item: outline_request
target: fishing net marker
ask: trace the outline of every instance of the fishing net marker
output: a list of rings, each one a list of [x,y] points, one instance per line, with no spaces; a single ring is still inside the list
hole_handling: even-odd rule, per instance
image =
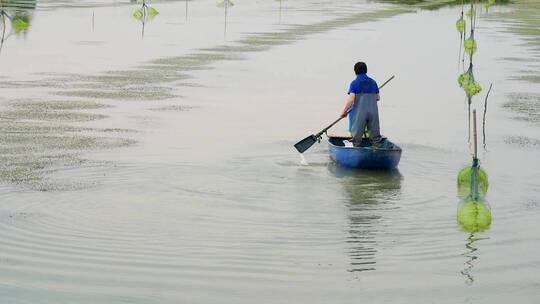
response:
[[[477,232],[486,230],[490,227],[492,218],[491,215],[491,210],[485,198],[489,185],[487,174],[480,166],[478,157],[477,140],[477,127],[476,110],[473,110],[473,158],[472,165],[461,170],[458,175],[457,180],[458,190],[458,194],[464,197],[463,201],[459,204],[457,214],[457,221],[467,232]]]

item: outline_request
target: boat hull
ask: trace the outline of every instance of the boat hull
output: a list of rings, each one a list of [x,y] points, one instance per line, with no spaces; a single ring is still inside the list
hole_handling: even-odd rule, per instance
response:
[[[357,147],[346,147],[342,141],[349,139],[344,137],[329,137],[329,144],[330,158],[341,165],[350,168],[355,168],[381,170],[389,170],[394,169],[398,166],[402,152],[401,148],[387,140],[386,139],[381,148],[373,149],[369,140],[365,140]]]

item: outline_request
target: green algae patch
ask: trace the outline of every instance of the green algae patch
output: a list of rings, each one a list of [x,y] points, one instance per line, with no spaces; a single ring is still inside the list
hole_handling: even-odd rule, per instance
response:
[[[90,121],[107,118],[106,115],[99,114],[85,113],[79,112],[57,111],[41,111],[37,109],[20,109],[18,110],[14,110],[3,112],[4,116],[14,119],[23,120],[29,120],[52,121],[70,121],[75,122]]]
[[[132,140],[105,136],[99,136],[106,131],[98,129],[77,127],[63,124],[67,122],[75,122],[88,121],[106,118],[106,115],[85,112],[88,110],[104,108],[109,106],[94,101],[72,100],[30,100],[19,100],[9,103],[6,109],[0,113],[3,120],[0,120],[0,181],[43,191],[58,189],[67,189],[72,186],[63,186],[50,180],[50,174],[56,169],[78,167],[84,160],[81,155],[89,151],[124,147],[135,143]],[[83,135],[87,132],[97,133],[97,136]]]
[[[470,232],[480,232],[489,229],[492,221],[491,211],[488,205],[483,202],[479,201],[466,201],[458,208],[457,215],[457,221],[462,227],[465,231]]]
[[[63,91],[55,92],[55,95],[87,98],[102,99],[136,100],[161,100],[175,97],[175,94],[170,93],[171,89],[162,87],[150,89],[137,88],[129,89],[117,91],[118,90],[75,90]]]
[[[232,44],[220,45],[214,47],[201,49],[198,53],[190,54],[183,56],[156,59],[149,62],[143,66],[145,70],[141,75],[146,75],[153,70],[161,71],[159,72],[168,71],[179,73],[166,80],[172,81],[186,75],[181,73],[196,70],[203,70],[212,69],[211,64],[219,61],[236,60],[242,60],[242,53],[263,51],[275,46],[288,44],[301,39],[308,35],[325,32],[334,29],[351,25],[362,22],[374,21],[414,11],[409,8],[391,8],[374,12],[358,13],[334,19],[313,24],[294,26],[282,31],[274,32],[253,34]],[[82,92],[71,92],[70,94],[75,94],[80,97]],[[163,77],[159,78],[163,81]],[[112,83],[116,82],[112,79]]]
[[[16,87],[24,88],[36,86],[59,89],[53,93],[59,96],[65,96],[81,98],[125,100],[162,100],[177,97],[169,86],[162,85],[190,78],[187,71],[212,69],[212,63],[229,60],[242,60],[242,53],[266,50],[273,46],[288,44],[303,38],[308,35],[328,31],[336,28],[348,26],[362,22],[374,21],[414,11],[414,9],[394,7],[387,9],[371,12],[365,12],[353,14],[313,24],[294,26],[282,31],[276,32],[253,34],[232,44],[223,45],[199,50],[198,52],[184,56],[162,58],[150,61],[137,68],[123,71],[112,71],[93,76],[67,75],[36,81],[2,82],[0,86],[9,88]]]
[[[540,94],[530,93],[517,93],[509,95],[507,98],[509,100],[503,104],[503,107],[517,114],[516,119],[525,121],[536,124],[540,124]]]
[[[517,78],[521,80],[527,81],[533,83],[540,83],[540,74],[534,74],[530,72],[525,72],[525,75],[522,75],[518,77]]]
[[[193,106],[179,105],[178,105],[167,105],[169,106],[164,106],[155,108],[151,108],[148,110],[155,111],[168,111],[181,112],[185,112],[190,111],[198,107]]]
[[[40,190],[53,190],[59,186],[49,180],[50,173],[54,172],[54,168],[66,168],[78,166],[85,161],[80,154],[92,150],[98,150],[122,147],[134,144],[132,140],[117,138],[96,137],[65,133],[61,129],[38,133],[27,133],[23,131],[17,131],[0,135],[1,152],[0,157],[0,181]]]
[[[410,5],[414,5],[424,3],[427,1],[425,0],[380,0],[380,2],[384,2],[398,4]]]
[[[523,67],[519,74],[509,76],[510,79],[531,83],[534,86],[540,84],[540,71],[538,68],[538,62],[540,62],[540,17],[538,13],[540,10],[540,2],[536,1],[519,1],[511,5],[512,10],[503,12],[499,12],[494,15],[498,20],[502,20],[507,26],[506,31],[510,33],[515,34],[522,38],[532,55],[530,59],[512,57],[507,59],[512,61],[519,60],[519,64]],[[536,93],[518,93],[507,96],[508,101],[503,106],[503,107],[517,114],[516,119],[523,120],[537,125],[540,124],[540,95]],[[521,146],[531,146],[535,140],[519,137],[506,138],[506,143],[515,143]]]
[[[146,66],[136,70],[114,71],[105,72],[103,74],[86,78],[85,80],[91,83],[100,83],[98,84],[106,83],[110,84],[109,87],[114,86],[126,87],[136,85],[144,85],[168,82],[180,80],[187,78],[186,74],[181,74],[173,71],[158,69],[150,66]]]
[[[181,72],[199,70],[204,70],[213,69],[209,65],[214,62],[232,60],[239,60],[240,58],[224,52],[203,50],[201,53],[190,54],[185,56],[163,58],[151,61],[150,65],[144,66],[148,69],[170,70],[172,71]],[[178,74],[184,76],[176,80],[180,80],[188,78],[185,74]]]
[[[378,2],[389,3],[400,5],[404,5],[408,6],[417,7],[421,9],[431,10],[435,10],[440,9],[445,7],[460,6],[464,4],[463,0],[378,0]],[[510,0],[477,0],[476,3],[483,3],[485,7],[490,7],[494,5],[505,5],[510,3]],[[470,1],[465,1],[466,4],[470,3]]]
[[[10,109],[2,113],[2,116],[17,120],[27,120],[50,121],[56,122],[65,121],[63,122],[70,121],[74,122],[89,121],[107,118],[107,116],[102,114],[98,114],[76,111],[77,110],[85,110],[102,108],[108,106],[97,102],[79,101],[71,101],[67,100],[63,101],[45,101],[25,100],[13,102],[9,105]]]
[[[513,146],[517,146],[523,148],[536,148],[540,147],[540,140],[528,137],[522,136],[511,136],[506,138],[505,139],[505,143]]]
[[[86,121],[106,118],[101,114],[94,114],[84,110],[98,109],[106,106],[98,102],[104,99],[157,101],[178,97],[172,89],[176,86],[198,86],[195,84],[178,82],[190,78],[190,71],[210,69],[216,62],[242,59],[244,53],[267,50],[271,47],[293,43],[308,36],[364,22],[376,21],[406,13],[414,12],[415,8],[401,7],[390,8],[371,12],[359,12],[312,24],[291,26],[281,31],[268,33],[254,33],[238,41],[196,51],[191,54],[153,60],[128,70],[111,71],[94,75],[46,75],[45,79],[33,81],[1,81],[0,87],[9,88],[32,88],[39,87],[51,89],[52,93],[68,100],[53,101],[39,100],[16,101],[0,115],[10,117],[10,121],[0,121],[0,181],[7,182],[40,190],[62,189],[49,178],[57,169],[85,164],[84,154],[93,151],[129,146],[136,142],[131,139],[106,136],[109,132],[122,133],[119,129],[95,129],[70,126],[67,122]],[[169,105],[152,109],[156,111],[189,111],[194,107],[178,105]],[[92,131],[92,137],[86,134]],[[79,98],[87,100],[79,102]]]
[[[91,101],[67,100],[51,100],[47,101],[29,100],[20,100],[11,104],[11,107],[18,108],[37,110],[70,110],[93,109],[98,109],[102,108],[109,107],[108,105]]]

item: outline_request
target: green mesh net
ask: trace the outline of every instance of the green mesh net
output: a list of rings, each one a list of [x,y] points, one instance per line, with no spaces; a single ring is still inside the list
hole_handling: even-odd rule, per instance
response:
[[[138,20],[142,20],[144,17],[144,11],[141,7],[140,9],[136,9],[133,13],[133,17]]]
[[[466,24],[465,19],[464,21],[463,15],[457,20],[456,25],[456,29],[457,29],[459,33],[463,34],[465,32]]]
[[[471,9],[467,11],[465,15],[468,17],[474,17],[476,16],[476,12],[475,9],[471,8]]]
[[[461,197],[466,197],[471,195],[475,187],[473,187],[472,182],[476,183],[476,188],[479,196],[486,196],[489,185],[488,177],[486,172],[481,167],[477,167],[475,171],[473,167],[467,167],[460,170],[457,178],[458,192]],[[477,179],[473,180],[473,171],[477,172],[476,173],[476,178]]]
[[[221,2],[216,5],[219,8],[224,8],[225,6],[226,5],[230,7],[234,6],[235,5],[232,1],[228,0],[225,0]]]
[[[477,43],[475,39],[474,38],[474,34],[470,34],[472,35],[464,41],[464,49],[466,53],[470,56],[474,55],[476,53],[477,49]]]
[[[465,197],[463,203],[459,206],[457,214],[457,221],[466,231],[473,232],[486,230],[491,225],[491,210],[484,199],[489,185],[487,174],[479,165],[478,159],[474,158],[472,166],[463,169],[459,172],[457,180],[458,186],[458,192]]]
[[[14,18],[12,22],[12,26],[15,33],[17,34],[21,33],[25,31],[29,28],[30,24],[26,21],[21,18]]]
[[[458,83],[461,88],[465,91],[466,95],[470,98],[478,94],[482,91],[482,87],[481,86],[475,79],[473,71],[473,67],[472,62],[469,66],[468,70],[462,74],[461,73],[458,77]]]
[[[153,18],[158,15],[159,15],[159,11],[156,9],[145,4],[140,8],[136,9],[133,13],[133,17],[138,20],[145,21],[147,17]]]
[[[152,7],[149,7],[148,10],[148,14],[150,17],[154,17],[158,15],[159,13],[160,12],[156,9]]]
[[[483,201],[479,201],[469,200],[471,201],[466,201],[458,208],[457,217],[457,221],[463,228],[465,230],[469,232],[478,232],[486,230],[490,227],[492,219],[491,211],[489,206]]]

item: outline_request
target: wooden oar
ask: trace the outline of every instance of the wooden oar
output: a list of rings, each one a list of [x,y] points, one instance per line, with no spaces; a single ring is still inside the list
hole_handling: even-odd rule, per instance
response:
[[[327,130],[331,128],[345,117],[340,117],[328,126],[322,130],[318,133],[314,135],[313,134],[305,138],[294,145],[294,146],[300,154],[301,153],[305,152],[307,150],[317,142],[319,141],[321,137]],[[379,89],[381,89],[388,83],[393,79],[396,77],[392,76],[379,87]],[[348,113],[352,110],[350,109],[349,109]]]

